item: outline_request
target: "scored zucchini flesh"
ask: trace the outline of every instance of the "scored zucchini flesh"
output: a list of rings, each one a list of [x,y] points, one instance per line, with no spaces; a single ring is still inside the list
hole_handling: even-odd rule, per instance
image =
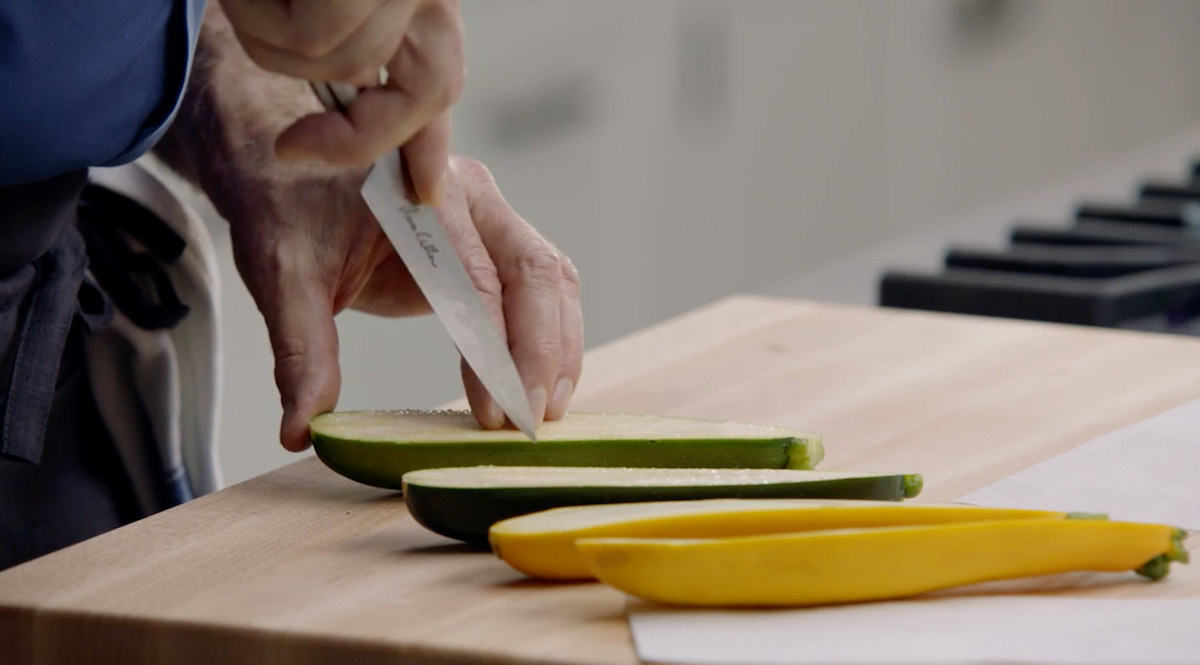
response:
[[[920,485],[920,476],[916,474],[887,474],[859,471],[836,470],[635,468],[589,467],[502,467],[482,465],[471,467],[426,469],[408,473],[404,478],[404,484],[451,489],[476,490],[529,488],[572,488],[591,487],[638,488],[654,486],[676,487],[764,486],[785,483],[832,482],[864,478],[893,477],[902,481],[902,490],[914,496]]]
[[[510,566],[531,577],[556,580],[588,580],[594,577],[580,554],[575,541],[584,538],[619,537],[648,538],[722,538],[839,529],[1023,519],[1069,519],[1070,513],[1042,510],[999,508],[952,504],[929,504],[868,500],[777,499],[714,499],[710,500],[650,502],[630,504],[563,507],[499,521],[490,528],[488,537],[492,550]]]
[[[410,472],[403,477],[403,491],[410,514],[428,529],[450,538],[487,545],[489,527],[502,520],[565,506],[630,503],[669,500],[699,500],[719,498],[821,498],[898,501],[915,496],[922,487],[921,476],[914,474],[885,474],[856,471],[826,471],[779,469],[672,469],[588,467],[479,467],[427,469]]]
[[[605,413],[571,413],[560,420],[546,422],[538,427],[536,444],[514,429],[484,430],[468,410],[400,411],[349,411],[324,414],[310,420],[310,436],[319,459],[331,469],[353,480],[378,487],[401,489],[403,474],[420,469],[485,465],[502,466],[614,467],[647,468],[753,468],[810,469],[818,465],[825,453],[819,435],[781,426],[639,414]]]
[[[1053,519],[1037,518],[851,529],[709,539],[581,538],[575,544],[589,571],[602,582],[631,595],[653,602],[692,606],[802,606],[892,599],[975,583],[1077,571],[1138,572],[1155,580],[1163,576],[1168,561],[1187,561],[1182,530],[1166,525],[1087,519]]]

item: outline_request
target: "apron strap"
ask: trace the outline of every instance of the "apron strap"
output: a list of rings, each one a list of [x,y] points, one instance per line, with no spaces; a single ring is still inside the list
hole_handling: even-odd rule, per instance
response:
[[[61,360],[71,326],[77,317],[89,333],[99,333],[113,321],[113,305],[142,330],[172,329],[188,314],[189,308],[180,301],[162,264],[175,262],[186,248],[185,240],[142,205],[121,194],[80,180],[76,173],[50,184],[20,191],[21,200],[3,211],[13,217],[4,221],[7,231],[16,238],[33,235],[29,253],[51,245],[33,256],[11,256],[14,266],[0,265],[0,280],[11,280],[14,287],[30,280],[23,303],[9,302],[3,318],[15,325],[8,343],[11,359],[7,396],[0,394],[0,457],[35,464],[40,461],[47,420],[57,386]],[[57,229],[57,238],[46,236],[47,228]],[[86,274],[89,266],[96,282]]]
[[[40,461],[46,424],[57,386],[61,360],[73,320],[79,313],[89,329],[103,328],[111,321],[112,311],[105,299],[91,295],[96,286],[90,284],[85,310],[80,296],[83,289],[86,258],[82,239],[72,228],[61,234],[59,244],[33,262],[34,278],[28,294],[24,320],[11,343],[15,346],[6,400],[0,422],[0,454],[8,459],[36,464]]]

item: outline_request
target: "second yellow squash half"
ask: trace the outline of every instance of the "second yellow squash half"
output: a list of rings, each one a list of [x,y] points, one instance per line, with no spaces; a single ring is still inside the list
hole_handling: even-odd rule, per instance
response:
[[[1065,512],[942,504],[907,504],[890,501],[800,499],[713,499],[563,507],[504,520],[490,527],[489,538],[493,551],[509,565],[530,576],[545,579],[568,580],[593,579],[593,575],[579,553],[576,542],[584,538],[718,538],[804,532],[820,530],[1024,519],[1068,519]]]
[[[980,582],[1082,570],[1119,572],[1135,570],[1153,580],[1165,575],[1170,560],[1186,561],[1182,531],[1169,526],[1090,519],[1033,518],[886,527],[836,529],[783,534],[716,538],[581,538],[574,543],[587,568],[597,579],[620,590],[649,601],[688,606],[796,606],[890,599]]]

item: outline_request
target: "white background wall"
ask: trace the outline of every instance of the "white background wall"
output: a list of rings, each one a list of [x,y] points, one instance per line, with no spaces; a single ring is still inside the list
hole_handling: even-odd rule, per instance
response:
[[[487,162],[515,208],[572,257],[582,273],[589,348],[732,292],[762,291],[865,247],[900,241],[931,223],[1175,132],[1200,118],[1200,3],[1183,0],[1016,0],[993,2],[942,0],[463,0],[467,34],[468,84],[455,113],[456,151]],[[339,408],[430,407],[458,398],[460,389],[454,349],[433,319],[392,321],[348,313],[339,318],[345,386]],[[236,482],[296,459],[277,445],[279,410],[265,328],[232,267],[224,222],[209,215],[224,271],[226,377],[221,450],[227,481]]]

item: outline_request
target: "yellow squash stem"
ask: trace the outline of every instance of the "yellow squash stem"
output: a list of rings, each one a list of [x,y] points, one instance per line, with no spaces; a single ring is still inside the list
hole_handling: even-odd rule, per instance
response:
[[[1138,571],[1150,577],[1163,577],[1168,560],[1186,561],[1182,531],[1165,525],[1083,519],[1026,519],[825,531],[778,535],[709,539],[592,538],[578,540],[577,547],[590,571],[602,582],[634,596],[654,602],[693,606],[799,606],[890,599],[973,583],[1075,571]]]
[[[504,520],[489,529],[489,541],[494,552],[513,568],[532,577],[554,580],[592,580],[592,575],[574,544],[580,538],[617,537],[650,538],[714,538],[763,535],[833,529],[933,524],[1002,519],[1066,519],[1067,513],[1051,511],[934,504],[903,504],[887,501],[799,499],[718,499],[710,500],[671,501],[558,508]]]

